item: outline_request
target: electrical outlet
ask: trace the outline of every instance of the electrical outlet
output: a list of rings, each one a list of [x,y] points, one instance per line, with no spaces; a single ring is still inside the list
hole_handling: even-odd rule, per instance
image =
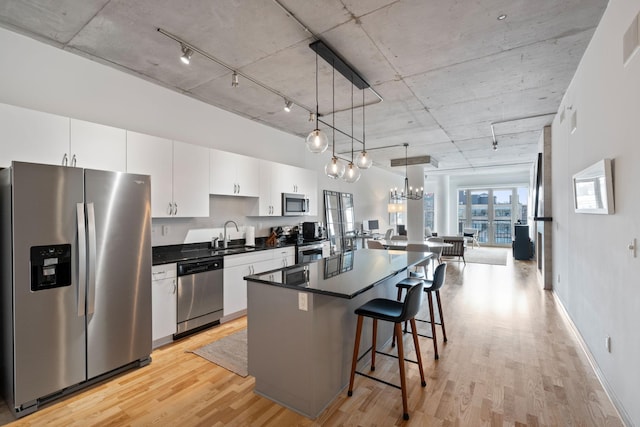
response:
[[[306,311],[308,311],[308,294],[304,292],[299,292],[298,295],[298,304],[299,310]]]
[[[610,336],[606,336],[605,341],[605,347],[608,353],[611,353],[611,338]]]

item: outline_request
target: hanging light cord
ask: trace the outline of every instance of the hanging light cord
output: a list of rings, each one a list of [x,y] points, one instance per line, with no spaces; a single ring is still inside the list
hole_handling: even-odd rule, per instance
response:
[[[319,128],[318,118],[319,114],[318,91],[318,56],[317,51],[315,57],[316,74],[315,78],[316,88],[315,86],[316,92],[316,129],[320,129]]]
[[[336,110],[335,109],[335,68],[332,63],[332,111]],[[335,114],[332,114],[332,126],[333,132],[332,151],[333,155],[331,156],[336,159],[335,150]]]
[[[353,148],[354,144],[354,140],[353,136],[354,130],[354,85],[352,80],[351,91],[351,164],[353,167],[354,153]]]
[[[366,152],[365,135],[365,94],[363,89],[362,92],[362,100],[363,98],[362,104],[363,124],[362,123],[363,129],[363,134],[362,138],[363,148],[363,152]]]

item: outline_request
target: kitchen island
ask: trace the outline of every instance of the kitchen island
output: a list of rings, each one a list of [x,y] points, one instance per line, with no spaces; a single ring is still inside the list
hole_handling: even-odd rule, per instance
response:
[[[395,285],[406,276],[410,267],[431,257],[431,252],[388,251],[363,249],[333,256],[313,263],[292,266],[245,277],[248,287],[248,373],[255,377],[255,392],[314,420],[348,384],[356,325],[355,309],[371,299],[381,297],[395,299],[397,291]],[[391,338],[392,325],[381,322],[378,329],[378,341],[383,343]],[[371,346],[371,323],[365,322],[361,355]]]

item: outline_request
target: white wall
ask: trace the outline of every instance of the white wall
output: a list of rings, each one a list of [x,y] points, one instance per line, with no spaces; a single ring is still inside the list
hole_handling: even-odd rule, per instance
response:
[[[591,353],[608,389],[627,422],[632,425],[640,425],[640,406],[637,401],[640,384],[640,343],[638,331],[640,320],[640,258],[632,256],[626,246],[635,238],[640,240],[640,193],[637,186],[640,181],[640,131],[637,124],[640,114],[640,51],[624,66],[622,58],[622,37],[640,10],[640,1],[611,0],[565,96],[552,127],[553,225],[555,229],[553,240],[554,291],[563,304]],[[574,214],[572,203],[571,175],[603,158],[614,158],[615,215]],[[570,134],[570,115],[577,111],[577,130]],[[604,345],[606,336],[611,336],[612,352],[607,352]],[[564,111],[564,122],[560,117]]]
[[[388,225],[388,216],[386,212],[388,188],[398,185],[399,176],[377,168],[365,171],[359,182],[354,184],[331,180],[324,175],[324,165],[330,158],[330,154],[314,155],[307,151],[303,139],[249,120],[112,68],[0,28],[0,51],[3,59],[0,68],[0,102],[191,143],[317,170],[319,179],[319,198],[323,189],[354,193],[356,222],[376,218]],[[261,217],[245,217],[257,199],[210,196],[211,218],[187,218],[153,219],[153,246],[182,243],[190,228],[220,228],[226,220],[232,219],[243,225],[255,225],[257,238],[267,236],[271,227],[295,224],[303,218]],[[304,219],[324,221],[324,203],[320,202],[318,217]],[[7,58],[21,58],[14,62]],[[162,226],[167,226],[165,235]]]

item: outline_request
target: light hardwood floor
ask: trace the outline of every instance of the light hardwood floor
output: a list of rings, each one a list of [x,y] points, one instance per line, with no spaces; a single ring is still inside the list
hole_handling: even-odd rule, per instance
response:
[[[354,396],[349,399],[344,391],[317,420],[312,421],[254,394],[252,377],[243,378],[188,352],[247,326],[244,317],[154,351],[152,365],[125,374],[77,394],[22,419],[11,425],[87,426],[92,425],[225,426],[229,425],[282,426],[343,425],[374,426],[404,425],[417,426],[490,425],[569,426],[622,426],[621,422],[560,311],[551,293],[542,290],[536,281],[534,262],[513,261],[510,257],[506,266],[450,262],[447,271],[447,281],[441,292],[449,342],[439,345],[440,359],[434,361],[432,343],[427,339],[420,339],[428,386],[421,389],[416,365],[408,364],[408,376],[410,421],[403,421],[400,391],[362,377],[356,377]],[[397,365],[395,359],[380,357],[375,372],[397,383]],[[413,348],[408,334],[405,349]]]

